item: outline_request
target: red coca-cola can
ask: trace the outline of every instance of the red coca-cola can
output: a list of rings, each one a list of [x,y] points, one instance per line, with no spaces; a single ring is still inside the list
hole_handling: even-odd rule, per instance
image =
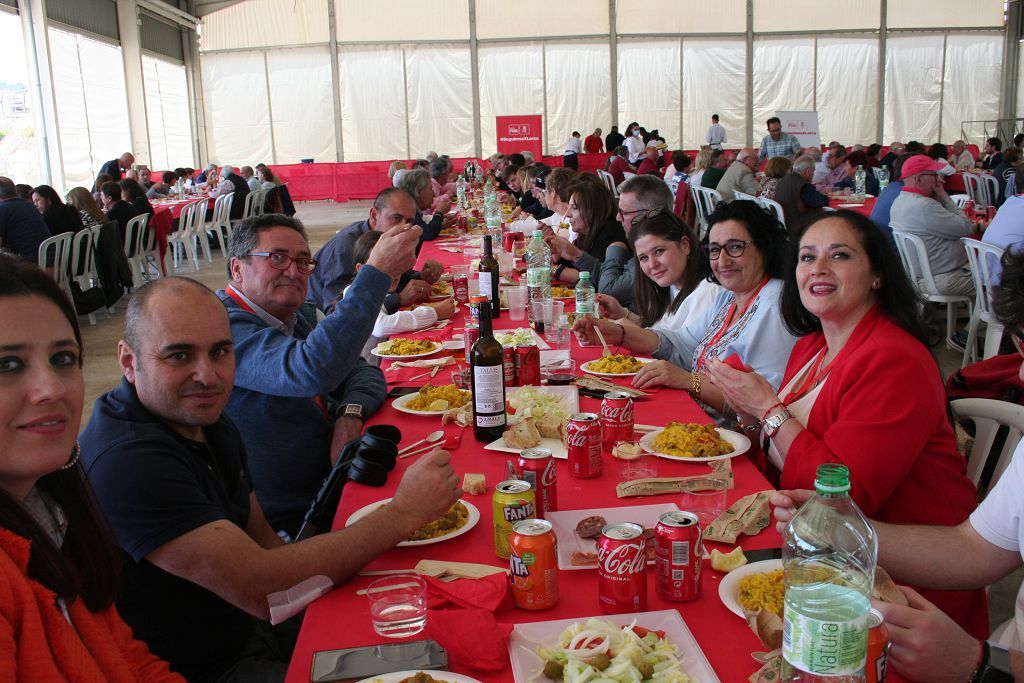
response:
[[[986,208],[986,220],[990,222],[994,219],[997,211],[996,206],[992,205],[988,205]]]
[[[573,476],[583,478],[591,478],[600,476],[602,469],[601,425],[597,414],[591,413],[576,413],[571,416],[566,428],[566,443],[568,455],[569,472]]]
[[[865,671],[865,677],[866,683],[886,683],[887,656],[890,644],[886,627],[883,616],[878,610],[872,608],[869,612],[868,619],[869,629],[867,655]]]
[[[516,380],[517,376],[516,369],[516,349],[512,346],[505,346],[503,349],[503,379],[505,387],[512,387],[517,386]]]
[[[511,232],[503,232],[503,236],[502,244],[504,251],[511,254],[514,250],[515,237],[517,233]]]
[[[478,324],[472,323],[467,323],[464,328],[463,332],[464,338],[466,360],[468,364],[473,344],[479,339],[480,333]]]
[[[974,219],[974,204],[973,200],[968,199],[963,206],[963,212],[965,216],[969,219]]]
[[[634,414],[633,399],[625,392],[614,391],[606,393],[601,405],[600,414],[600,420],[604,449],[610,452],[617,441],[629,441],[633,440],[634,422]]]
[[[517,386],[539,386],[541,378],[540,375],[540,364],[539,349],[536,344],[530,343],[521,345],[516,348],[516,360],[515,365]]]
[[[464,274],[453,276],[453,286],[454,298],[461,303],[468,303],[469,299],[468,275]]]
[[[655,588],[658,596],[671,601],[686,601],[698,597],[701,591],[702,543],[702,535],[696,515],[688,512],[675,511],[662,514],[655,528]]]
[[[627,613],[645,611],[647,598],[647,566],[646,543],[642,527],[632,523],[614,523],[604,527],[598,542],[598,584],[600,609],[607,614]]]
[[[557,480],[555,460],[550,449],[544,448],[529,448],[521,451],[518,461],[518,478],[531,484],[535,492],[536,500],[536,517],[543,519],[547,513],[557,510]]]

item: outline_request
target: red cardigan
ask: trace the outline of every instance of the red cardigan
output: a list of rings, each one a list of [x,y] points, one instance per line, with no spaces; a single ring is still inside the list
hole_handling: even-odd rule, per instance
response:
[[[27,576],[30,542],[0,527],[0,680],[13,682],[68,681],[91,683],[129,683],[133,682],[184,683],[184,678],[170,671],[167,664],[150,653],[145,644],[133,638],[130,628],[123,622],[113,606],[99,613],[91,613],[79,599],[68,605],[72,626],[57,607],[52,592]]]
[[[934,360],[925,347],[876,308],[863,318],[836,360],[815,401],[805,429],[796,438],[786,454],[780,489],[812,489],[818,464],[841,463],[850,468],[851,496],[868,518],[888,523],[956,526],[966,520],[977,504],[976,490],[966,475],[966,462],[955,446],[955,438],[945,410],[945,392]],[[985,638],[989,633],[987,607],[984,591],[921,591],[976,637]],[[824,335],[817,333],[800,338],[791,354],[782,385],[786,385],[824,346]]]

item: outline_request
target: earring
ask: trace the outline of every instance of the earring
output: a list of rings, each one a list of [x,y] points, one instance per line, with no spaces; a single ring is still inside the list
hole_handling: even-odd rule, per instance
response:
[[[67,470],[73,468],[78,462],[80,458],[80,444],[76,439],[76,442],[68,462],[61,467],[60,470]]]
[[[872,288],[876,290],[880,288],[880,280],[876,278],[872,284]]]

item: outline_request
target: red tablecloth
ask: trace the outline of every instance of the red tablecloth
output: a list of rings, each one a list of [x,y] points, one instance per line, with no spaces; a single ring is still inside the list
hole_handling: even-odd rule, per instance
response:
[[[851,210],[869,217],[878,198],[872,196],[868,196],[863,204],[852,205],[844,200],[836,199],[830,199],[829,204],[830,207],[836,209],[842,208]],[[840,206],[845,204],[847,206]]]
[[[647,610],[678,609],[722,681],[743,681],[759,667],[749,654],[763,649],[755,635],[721,603],[717,591],[721,576],[705,564],[702,596],[687,603],[662,601],[655,593],[650,571]],[[456,471],[485,473],[489,492],[481,497],[465,496],[482,512],[479,524],[468,533],[449,541],[434,545],[394,549],[370,564],[367,569],[410,568],[424,558],[506,565],[493,554],[491,494],[494,484],[505,479],[503,471],[510,454],[483,450],[470,431],[466,430],[458,447],[452,450]],[[308,682],[314,651],[389,642],[372,631],[367,599],[355,592],[366,587],[373,578],[359,576],[350,580],[308,607],[287,680],[292,683]],[[678,496],[667,495],[619,500],[613,491],[620,478],[621,463],[606,456],[603,475],[590,480],[570,477],[564,460],[558,463],[559,508],[572,509],[678,502]],[[500,623],[520,623],[599,615],[596,570],[561,571],[559,603],[548,611],[532,612],[505,605],[495,614]],[[671,419],[708,422],[707,416],[684,391],[664,389],[634,404],[636,423],[664,424]],[[385,486],[379,489],[348,482],[333,526],[337,530],[355,510],[391,495],[409,462],[401,460]],[[437,419],[401,414],[386,404],[369,422],[394,424],[402,430],[404,443],[411,443],[437,428]],[[745,456],[733,458],[736,487],[726,495],[729,504],[746,494],[772,488]],[[709,472],[708,465],[657,459],[658,476],[685,476]],[[490,682],[513,681],[510,665],[499,673],[476,674],[463,662],[449,661],[449,669]],[[744,548],[779,547],[780,537],[771,527],[754,537],[741,537]],[[425,244],[420,258],[434,258],[444,263],[459,262],[462,256],[439,251],[432,243]],[[571,354],[579,363],[599,356],[600,348],[580,348],[573,340]],[[581,410],[598,411],[599,400],[580,397]],[[516,324],[504,317],[495,324],[498,329],[514,328]]]

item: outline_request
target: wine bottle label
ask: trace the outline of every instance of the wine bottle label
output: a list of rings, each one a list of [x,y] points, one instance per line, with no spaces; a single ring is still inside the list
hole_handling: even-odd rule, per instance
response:
[[[473,366],[474,384],[473,396],[477,426],[493,426],[504,424],[505,418],[503,364],[492,366]],[[480,413],[499,413],[494,416],[484,416]]]
[[[479,294],[486,297],[490,301],[492,298],[492,280],[490,272],[479,272]]]
[[[550,282],[550,268],[530,268],[527,272],[527,283],[528,287],[537,287],[545,285]]]
[[[848,620],[821,620],[801,614],[786,604],[784,611],[783,634],[783,655],[789,664],[805,672],[827,676],[854,676],[864,671],[868,637],[868,613],[865,608],[862,615]]]

